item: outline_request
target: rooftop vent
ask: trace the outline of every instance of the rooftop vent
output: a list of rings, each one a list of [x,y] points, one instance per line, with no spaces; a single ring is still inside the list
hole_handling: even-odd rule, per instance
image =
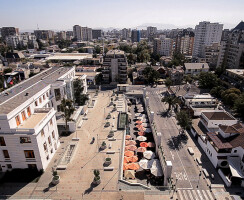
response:
[[[28,91],[25,95],[26,96],[28,96],[29,95]]]

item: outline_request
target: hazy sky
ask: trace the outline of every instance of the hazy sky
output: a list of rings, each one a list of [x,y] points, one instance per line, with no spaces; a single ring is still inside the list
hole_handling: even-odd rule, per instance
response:
[[[73,24],[78,24],[82,26],[87,26],[92,28],[99,27],[114,27],[118,28],[129,27],[135,27],[147,23],[173,24],[178,27],[192,26],[193,28],[200,21],[220,22],[225,24],[225,28],[232,28],[237,25],[240,21],[244,20],[244,0],[0,0],[0,27],[5,26],[12,26],[19,27],[20,31],[24,29],[36,29],[38,23],[40,29],[72,29]]]

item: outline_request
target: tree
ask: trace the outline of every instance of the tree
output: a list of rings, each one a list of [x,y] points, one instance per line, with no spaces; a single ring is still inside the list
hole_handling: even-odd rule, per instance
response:
[[[186,111],[180,111],[180,112],[176,114],[176,118],[178,122],[177,121],[178,126],[179,124],[183,130],[190,129],[190,128],[192,125],[192,120],[190,116],[188,115]]]
[[[4,74],[12,72],[14,70],[11,68],[8,68],[4,69]]]
[[[165,86],[169,88],[170,88],[170,87],[172,84],[172,80],[170,78],[166,78],[165,82]]]
[[[172,107],[178,103],[179,101],[177,97],[173,96],[166,96],[162,98],[161,101],[167,103],[168,105],[168,110],[166,111],[170,111],[171,110],[171,106]]]
[[[72,100],[63,98],[61,101],[60,108],[63,113],[62,116],[65,121],[65,127],[67,133],[68,131],[68,122],[74,120],[71,117],[75,110],[74,105],[73,107],[73,102]]]
[[[222,92],[221,96],[223,100],[223,102],[227,105],[231,106],[232,107],[237,99],[238,99],[241,93],[239,89],[235,88],[231,88],[229,89],[228,89],[223,92]]]
[[[191,75],[185,75],[184,77],[184,81],[187,83],[192,83],[193,79],[192,79]]]
[[[210,89],[218,85],[219,85],[219,80],[216,75],[210,72],[201,72],[198,78],[199,82],[199,87],[205,89]]]
[[[44,44],[38,39],[36,40],[38,44],[39,50],[43,50],[44,48]]]
[[[81,48],[78,49],[78,52],[81,53],[85,53],[87,51],[85,49],[81,47]]]
[[[101,85],[103,80],[103,76],[102,73],[100,73],[95,76],[95,81],[96,85]]]
[[[59,40],[55,43],[57,43],[60,49],[67,48],[72,44],[72,41],[70,40]]]
[[[244,117],[244,93],[242,93],[239,97],[239,98],[235,100],[234,104],[234,108],[235,112],[241,116],[243,119]]]
[[[139,62],[146,62],[150,60],[150,53],[149,55],[148,50],[141,50],[143,51],[139,52],[137,58]]]
[[[80,79],[76,79],[74,82],[74,91],[75,103],[79,106],[83,106],[88,99],[89,99],[87,95],[85,94],[83,94],[84,86],[83,88],[82,81]]]
[[[128,63],[131,64],[135,64],[136,60],[137,60],[137,56],[134,54],[130,53],[127,57]]]
[[[160,76],[159,72],[154,69],[151,67],[146,67],[142,72],[145,78],[146,82],[150,84],[154,84],[160,77]]]
[[[96,54],[100,54],[101,53],[101,49],[99,45],[97,45],[97,47],[96,45],[94,49]]]
[[[213,87],[210,91],[210,94],[218,98],[222,98],[221,97],[222,92],[224,92],[225,88],[221,86],[215,86],[217,87]]]

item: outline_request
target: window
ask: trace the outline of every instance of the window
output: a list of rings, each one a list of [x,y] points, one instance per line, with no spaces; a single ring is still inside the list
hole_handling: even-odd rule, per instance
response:
[[[11,164],[7,164],[7,168],[10,169],[12,169],[12,165]]]
[[[0,146],[6,146],[5,142],[4,137],[0,137]]]
[[[27,110],[28,117],[30,117],[31,113],[30,107],[28,107]]]
[[[44,142],[43,147],[44,147],[44,151],[47,151],[47,144],[48,143]]]
[[[49,155],[45,158],[48,160],[49,160]]]
[[[45,99],[45,93],[43,96],[43,102]]]
[[[46,95],[48,98],[49,95],[47,91]]]
[[[39,99],[39,102],[41,105],[42,101],[41,96]]]
[[[20,120],[19,116],[16,116],[15,118],[17,126],[21,125],[20,124]]]
[[[45,136],[44,129],[42,129],[41,132],[41,136]]]
[[[234,153],[237,153],[237,150],[234,150]]]
[[[52,118],[50,121],[50,125],[53,125]]]
[[[53,130],[52,135],[53,139],[55,139],[55,134]]]
[[[51,153],[53,153],[53,147],[51,150]]]
[[[32,150],[24,150],[25,157],[28,158],[35,158],[34,151]]]
[[[61,100],[61,96],[60,89],[54,89],[55,96],[56,100],[57,101]]]
[[[10,157],[8,151],[9,150],[3,150],[3,152],[4,158],[9,159]]]
[[[53,144],[51,142],[51,137],[49,135],[48,140],[49,145]]]
[[[35,101],[35,106],[38,106],[38,101]]]
[[[29,137],[20,137],[20,141],[21,145],[23,143],[31,143],[31,138]]]
[[[57,111],[60,112],[61,110],[61,106],[59,105],[57,105]]]
[[[21,111],[22,119],[24,122],[26,118],[26,116],[24,110],[22,113]]]

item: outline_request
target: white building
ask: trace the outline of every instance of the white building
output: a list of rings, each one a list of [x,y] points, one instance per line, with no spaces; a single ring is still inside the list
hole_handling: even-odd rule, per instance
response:
[[[184,66],[185,70],[185,74],[197,75],[201,73],[202,72],[208,72],[209,70],[209,65],[206,63],[185,63]]]
[[[223,26],[223,24],[216,23],[212,23],[204,21],[205,22],[200,22],[199,25],[196,25],[195,30],[195,35],[193,49],[193,57],[197,58],[198,57],[203,57],[204,55],[204,50],[205,46],[209,46],[213,44],[214,43],[220,43],[222,34]]]
[[[173,40],[169,38],[161,37],[163,38],[158,38],[154,39],[154,43],[153,48],[154,53],[158,54],[162,56],[172,56],[173,44]]]
[[[37,168],[38,170],[43,169],[45,170],[56,151],[59,145],[59,138],[55,113],[60,109],[61,98],[67,98],[72,99],[73,95],[72,82],[75,75],[75,68],[61,67],[59,68],[51,68],[1,93],[0,98],[0,171],[5,171],[14,168]]]
[[[73,28],[73,35],[76,40],[77,38],[77,41],[81,41],[82,40],[81,31],[81,26],[77,25],[74,25]]]

